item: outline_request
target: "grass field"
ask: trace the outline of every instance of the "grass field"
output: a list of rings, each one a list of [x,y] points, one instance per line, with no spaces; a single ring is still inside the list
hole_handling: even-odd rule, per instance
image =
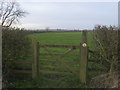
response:
[[[40,66],[45,64],[46,66],[53,65],[59,66],[63,67],[68,66],[72,68],[72,67],[77,66],[78,68],[78,69],[75,70],[78,71],[78,76],[69,76],[56,75],[40,74],[39,78],[32,80],[30,78],[26,79],[23,81],[22,82],[18,81],[14,82],[14,87],[21,87],[26,88],[26,87],[30,88],[34,87],[41,88],[78,88],[87,87],[85,86],[80,84],[79,79],[79,67],[79,63],[77,64],[71,63],[67,63],[67,65],[62,63],[56,63],[44,62],[40,61]],[[60,32],[62,33],[53,32],[51,33],[47,33],[33,34],[29,35],[30,38],[36,38],[37,41],[41,44],[51,44],[68,45],[80,45],[82,32]],[[89,49],[94,50],[94,49],[93,32],[88,32],[88,43]],[[79,62],[80,59],[80,57],[78,56],[67,56],[62,59],[65,60],[75,62]],[[48,49],[53,53],[63,53],[68,49],[58,48],[46,48]],[[88,62],[88,67],[91,68],[100,68],[104,69],[104,67],[100,64],[95,63],[91,62]],[[93,77],[102,73],[104,72],[95,71],[97,72],[92,72],[88,71],[88,78],[89,78]],[[40,55],[40,59],[43,59],[56,60],[57,57],[50,56]],[[79,49],[75,49],[71,54],[75,55],[77,54],[79,55]],[[40,52],[43,53],[47,53],[45,49],[44,48],[40,48]],[[69,69],[61,69],[61,70],[56,68],[54,71],[64,71]],[[22,67],[30,67],[30,65],[22,65]],[[47,68],[49,69],[44,68],[43,70],[45,70],[50,71],[51,69]],[[21,66],[20,64],[19,66]],[[89,83],[89,79],[88,80]],[[42,67],[41,68],[42,70]]]
[[[63,32],[59,33],[53,32],[55,33],[51,32],[53,33],[48,33],[34,34],[28,35],[32,38],[36,38],[40,43],[41,44],[60,44],[75,45],[79,45],[81,42],[82,32]],[[92,32],[88,32],[88,43],[90,48],[94,47],[93,44],[94,46],[93,41],[93,36],[92,38],[93,34]]]

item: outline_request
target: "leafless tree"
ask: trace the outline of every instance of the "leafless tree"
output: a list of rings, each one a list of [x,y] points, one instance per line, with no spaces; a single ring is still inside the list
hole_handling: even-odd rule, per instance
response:
[[[24,17],[27,13],[28,12],[26,12],[20,8],[20,7],[19,3],[15,1],[10,1],[12,2],[8,1],[2,0],[0,2],[0,22],[2,26],[9,27],[14,23],[18,23],[20,18]]]

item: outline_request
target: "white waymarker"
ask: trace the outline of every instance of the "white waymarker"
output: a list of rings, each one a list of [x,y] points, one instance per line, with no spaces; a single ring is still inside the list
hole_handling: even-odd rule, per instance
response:
[[[88,45],[85,43],[83,43],[82,46],[85,47]]]

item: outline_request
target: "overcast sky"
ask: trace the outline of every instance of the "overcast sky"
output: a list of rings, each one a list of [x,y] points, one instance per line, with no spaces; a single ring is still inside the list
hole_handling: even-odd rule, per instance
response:
[[[93,29],[95,25],[99,24],[102,25],[118,25],[118,4],[117,0],[113,0],[110,2],[107,1],[109,0],[103,0],[105,1],[103,2],[88,2],[85,0],[87,2],[70,2],[71,0],[68,2],[69,1],[65,0],[67,2],[56,2],[53,0],[50,2],[48,2],[48,0],[43,1],[41,0],[41,2],[37,0],[33,0],[24,2],[25,1],[21,1],[23,0],[19,1],[21,8],[22,8],[28,12],[29,13],[25,18],[21,19],[21,24],[18,26],[28,29],[44,29],[47,27],[51,28],[52,29],[60,28],[63,29]],[[91,0],[94,1],[96,0]]]

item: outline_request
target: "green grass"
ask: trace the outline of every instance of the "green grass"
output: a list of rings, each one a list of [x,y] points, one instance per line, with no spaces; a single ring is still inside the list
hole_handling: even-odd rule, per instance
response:
[[[40,43],[41,44],[58,44],[73,45],[80,45],[81,41],[82,33],[80,32],[64,32],[60,33],[48,33],[34,34],[29,35],[30,38],[36,38]],[[88,43],[89,47],[93,47],[94,43],[93,45],[93,36],[92,38],[93,34],[92,32],[88,32]]]
[[[30,79],[22,81],[16,81],[12,83],[14,84],[10,86],[12,87],[20,87],[24,88],[28,87],[33,88],[31,87],[44,88],[82,88],[86,86],[80,84],[79,79],[79,72],[77,72],[78,76],[62,76],[56,79],[57,76],[50,78],[51,77],[46,77],[46,75],[42,75],[42,73],[37,79],[33,80]],[[41,44],[51,44],[70,45],[80,45],[81,41],[81,37],[82,33],[80,32],[64,32],[60,33],[46,33],[36,34],[32,34],[27,37],[32,38],[36,38],[37,41]],[[80,59],[80,57],[78,56],[65,56],[64,58],[60,59],[59,57],[51,56],[40,55],[40,59],[57,60],[63,60],[61,59],[68,61],[79,62]],[[79,67],[79,64],[67,63],[67,65],[61,62],[62,63],[56,63],[44,62],[40,61],[40,66],[43,65],[55,65],[63,67],[67,66],[71,67],[71,68],[76,66]],[[93,34],[92,32],[88,32],[88,43],[89,49],[93,50],[94,48]],[[52,52],[50,53],[60,53],[64,54],[68,49],[58,48],[46,48]],[[104,67],[100,64],[97,64],[89,62],[88,65],[89,68],[102,68]],[[89,78],[101,74],[101,72],[88,72]],[[77,49],[70,53],[74,55],[78,54],[79,55],[79,49]],[[44,48],[40,48],[40,53],[47,53],[47,52]],[[20,67],[31,67],[28,65],[17,65]],[[53,71],[64,71],[64,69],[62,70],[57,69]],[[42,69],[45,70],[49,70],[50,72],[50,69]],[[79,71],[79,68],[78,69],[77,71]]]

